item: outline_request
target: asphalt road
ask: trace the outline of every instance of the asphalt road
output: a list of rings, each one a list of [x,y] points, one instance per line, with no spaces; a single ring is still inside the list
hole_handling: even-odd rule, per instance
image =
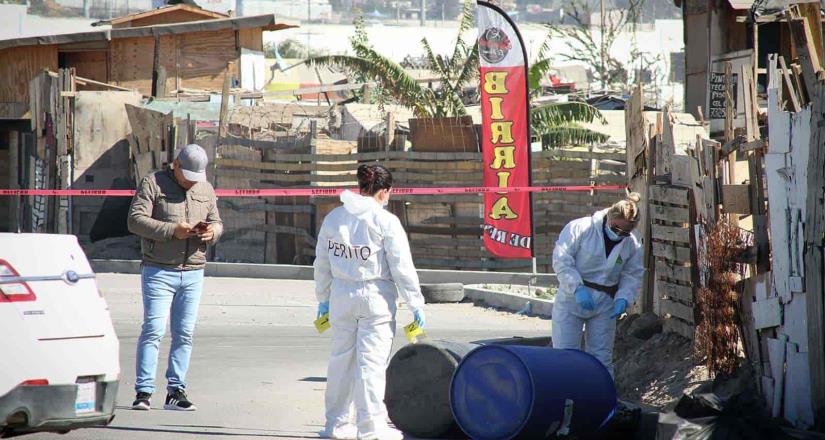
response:
[[[318,335],[312,324],[316,308],[313,283],[304,281],[217,278],[207,278],[201,305],[190,370],[187,380],[190,397],[198,407],[198,411],[188,413],[163,410],[168,337],[162,341],[158,372],[158,389],[149,412],[133,411],[129,407],[134,397],[135,346],[141,323],[142,311],[139,275],[99,274],[98,280],[110,308],[121,346],[120,360],[122,372],[116,417],[110,426],[75,431],[66,435],[38,434],[22,437],[31,440],[61,439],[119,440],[213,439],[217,440],[318,438],[317,432],[323,428],[323,397],[330,338],[328,334]],[[429,337],[466,341],[518,335],[528,337],[550,335],[550,320],[513,315],[464,303],[427,306],[428,329]],[[402,309],[397,317],[401,326],[413,319],[409,310]],[[401,348],[406,342],[400,327],[394,347]]]

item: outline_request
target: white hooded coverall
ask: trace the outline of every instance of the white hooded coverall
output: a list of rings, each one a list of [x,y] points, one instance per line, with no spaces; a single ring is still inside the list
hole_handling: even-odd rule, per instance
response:
[[[635,232],[614,246],[609,256],[605,255],[604,223],[607,210],[602,210],[589,217],[580,218],[567,224],[557,240],[553,254],[553,265],[559,284],[552,314],[552,344],[555,349],[581,349],[582,329],[586,325],[585,335],[586,351],[595,357],[613,374],[613,364],[612,355],[615,335],[616,321],[610,318],[614,308],[614,298],[600,290],[590,289],[595,307],[592,311],[583,309],[575,300],[575,290],[583,284],[583,280],[603,286],[619,286],[615,299],[626,299],[628,307],[634,303],[640,289],[644,269],[642,261],[643,250]]]
[[[398,218],[383,208],[372,198],[345,191],[340,198],[344,205],[333,210],[324,220],[318,237],[314,270],[318,302],[330,301],[330,319],[332,335],[332,351],[328,369],[326,396],[326,422],[328,431],[351,422],[350,408],[354,400],[357,413],[358,437],[372,437],[387,427],[387,412],[383,401],[385,392],[385,376],[395,331],[396,300],[399,293],[413,312],[423,307],[424,302],[406,234]]]

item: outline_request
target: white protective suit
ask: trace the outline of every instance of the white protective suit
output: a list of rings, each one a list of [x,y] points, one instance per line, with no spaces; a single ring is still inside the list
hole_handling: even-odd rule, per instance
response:
[[[373,438],[386,428],[387,412],[383,402],[385,391],[385,377],[395,331],[396,300],[399,293],[412,311],[422,309],[424,302],[406,234],[398,218],[383,208],[372,198],[345,191],[340,198],[344,205],[333,210],[325,219],[318,237],[314,270],[318,302],[329,301],[332,338],[332,351],[328,369],[326,397],[326,428],[328,433],[350,422],[353,399],[356,407],[359,438]]]
[[[615,299],[625,299],[629,307],[634,303],[640,289],[644,269],[642,261],[643,250],[635,232],[614,246],[609,256],[605,256],[604,232],[603,227],[607,210],[602,210],[591,216],[575,220],[566,225],[557,240],[553,254],[553,265],[559,284],[552,314],[552,343],[554,348],[567,349],[581,349],[582,329],[586,324],[585,339],[586,351],[601,361],[612,375],[613,371],[612,353],[614,344],[616,320],[610,318],[614,308],[614,298],[604,292],[591,289],[595,310],[584,310],[575,300],[575,290],[583,284],[583,280],[603,286],[619,286]]]

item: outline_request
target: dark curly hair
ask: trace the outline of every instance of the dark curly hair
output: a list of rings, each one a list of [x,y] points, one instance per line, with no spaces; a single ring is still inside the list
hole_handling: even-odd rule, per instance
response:
[[[357,175],[360,192],[365,195],[374,195],[379,191],[383,189],[391,189],[393,182],[392,175],[386,168],[380,165],[373,165],[361,164],[357,171]]]

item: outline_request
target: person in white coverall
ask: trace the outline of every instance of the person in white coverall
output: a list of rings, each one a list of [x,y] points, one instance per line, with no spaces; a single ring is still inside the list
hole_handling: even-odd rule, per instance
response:
[[[341,194],[343,205],[330,212],[324,220],[318,237],[314,267],[319,317],[329,311],[332,336],[332,351],[328,369],[326,396],[326,425],[321,437],[340,439],[360,439],[401,440],[404,434],[388,426],[384,401],[386,369],[389,361],[396,324],[396,301],[399,293],[420,326],[424,325],[423,298],[406,235],[398,218],[384,208],[388,202],[392,185],[392,175],[381,165],[360,165],[357,175],[361,195],[346,191]],[[357,425],[353,425],[351,408],[354,402]]]
[[[637,298],[644,271],[640,241],[633,231],[639,219],[638,207],[639,195],[631,192],[626,199],[592,215],[572,221],[565,226],[557,240],[553,254],[553,265],[559,284],[552,315],[552,347],[560,349],[581,349],[582,333],[584,327],[586,351],[598,359],[613,376],[613,351],[616,321]]]

